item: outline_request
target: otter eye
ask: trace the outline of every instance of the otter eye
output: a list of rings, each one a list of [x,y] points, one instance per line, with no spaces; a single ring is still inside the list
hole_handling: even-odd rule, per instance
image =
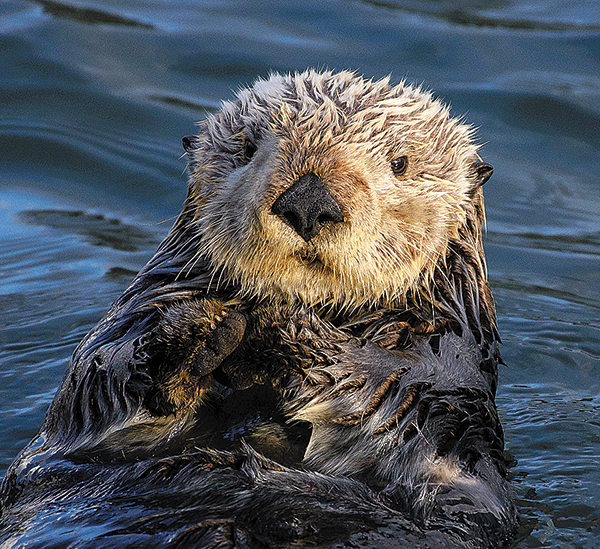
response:
[[[408,160],[407,156],[401,156],[391,162],[391,168],[395,176],[399,176],[404,175],[408,167]]]
[[[245,161],[250,161],[256,152],[257,150],[257,146],[251,141],[247,139],[246,139],[244,143],[244,147],[243,152]]]

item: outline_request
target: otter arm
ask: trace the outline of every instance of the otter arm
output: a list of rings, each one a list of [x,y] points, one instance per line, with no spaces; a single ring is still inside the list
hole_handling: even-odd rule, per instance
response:
[[[117,304],[83,341],[73,355],[69,371],[49,410],[42,433],[54,449],[71,452],[80,449],[87,451],[110,439],[112,445],[131,446],[138,437],[155,446],[188,423],[197,407],[202,402],[214,382],[212,373],[239,344],[245,332],[246,320],[242,314],[228,309],[219,300],[194,297],[143,309],[143,313],[128,317],[126,308]],[[119,439],[118,432],[127,437],[125,441]]]
[[[482,370],[482,350],[470,337],[447,333],[439,338],[439,349],[431,345],[428,336],[416,342],[409,351],[391,352],[369,343],[363,346],[348,342],[333,364],[313,368],[289,405],[292,419],[312,422],[313,431],[305,456],[305,464],[310,470],[360,479],[385,494],[392,502],[430,520],[435,516],[469,515],[473,519],[503,525],[513,511],[505,475],[502,429],[497,415],[490,381]],[[311,384],[310,379],[321,382]]]

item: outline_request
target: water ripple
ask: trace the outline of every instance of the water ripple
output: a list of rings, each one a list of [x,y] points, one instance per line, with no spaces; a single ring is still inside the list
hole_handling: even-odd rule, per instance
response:
[[[477,0],[463,0],[459,2],[444,0],[361,0],[366,4],[419,16],[437,19],[453,25],[468,26],[487,28],[498,28],[523,31],[562,32],[572,31],[592,32],[600,30],[600,11],[596,2],[589,0],[574,5],[567,3],[556,3],[530,0],[526,2],[512,1],[495,1],[484,3]]]
[[[59,2],[51,0],[31,0],[40,4],[43,8],[44,12],[55,17],[67,18],[81,23],[92,24],[100,24],[153,29],[153,25],[117,14],[102,10],[92,8],[73,6],[65,2]]]

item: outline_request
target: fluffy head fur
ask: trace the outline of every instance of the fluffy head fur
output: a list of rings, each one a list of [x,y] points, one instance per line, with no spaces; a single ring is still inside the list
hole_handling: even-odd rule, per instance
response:
[[[194,210],[194,242],[199,244],[194,260],[205,255],[222,278],[234,283],[247,295],[300,301],[310,306],[333,304],[351,309],[377,304],[403,303],[408,293],[429,293],[436,265],[444,259],[451,239],[457,239],[467,218],[477,217],[473,204],[481,200],[474,164],[478,159],[471,128],[450,117],[446,106],[426,92],[406,84],[391,86],[387,78],[379,81],[366,80],[348,72],[337,73],[308,71],[297,75],[273,76],[239,92],[235,101],[227,102],[201,125],[200,134],[189,143],[191,191],[187,204]],[[271,209],[276,199],[306,173],[317,174],[342,210],[344,222],[324,226],[321,232],[307,243]],[[403,156],[409,161],[405,173],[395,175],[391,162]]]

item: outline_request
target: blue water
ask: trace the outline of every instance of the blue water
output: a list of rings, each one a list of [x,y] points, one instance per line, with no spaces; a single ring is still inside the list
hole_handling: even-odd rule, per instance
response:
[[[523,524],[514,548],[600,548],[600,26],[599,1],[532,0],[527,2],[507,0],[272,1],[114,0],[3,0],[0,9],[0,475],[39,428],[75,345],[149,258],[177,214],[185,197],[181,137],[194,132],[194,124],[240,86],[272,71],[291,71],[311,66],[353,70],[366,75],[421,83],[452,103],[454,113],[478,126],[483,158],[496,168],[485,189],[488,215],[486,246],[491,283],[496,297],[506,367],[501,368],[498,401],[508,448],[518,462],[512,472]]]

